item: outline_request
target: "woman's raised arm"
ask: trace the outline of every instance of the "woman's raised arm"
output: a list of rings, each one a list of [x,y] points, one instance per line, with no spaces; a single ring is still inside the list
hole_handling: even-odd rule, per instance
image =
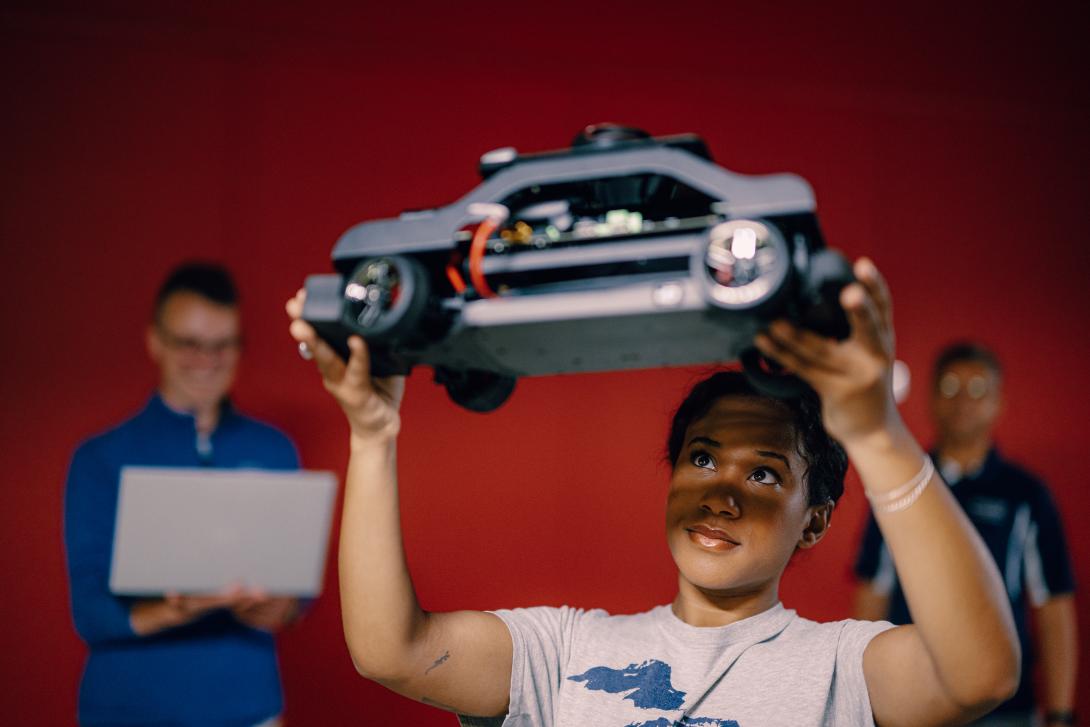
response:
[[[841,299],[853,329],[847,340],[837,343],[778,320],[756,341],[759,348],[808,382],[821,396],[826,428],[845,448],[860,477],[893,560],[915,623],[882,633],[873,640],[864,654],[864,670],[876,722],[881,726],[917,727],[957,722],[983,714],[1010,696],[1019,684],[1019,646],[1003,584],[985,545],[899,416],[893,399],[891,382],[894,357],[892,311],[889,290],[874,264],[864,259],[855,263],[856,282],[843,289]]]
[[[350,427],[350,448],[338,557],[343,626],[348,649],[359,673],[403,695],[450,711],[477,716],[496,716],[507,711],[513,645],[507,628],[497,616],[481,612],[427,613],[419,606],[405,558],[401,531],[396,465],[396,440],[401,427],[399,408],[404,389],[404,377],[371,378],[366,343],[356,336],[349,340],[350,358],[346,363],[300,317],[303,305],[303,291],[287,303],[293,337],[312,351],[325,387],[343,409]]]

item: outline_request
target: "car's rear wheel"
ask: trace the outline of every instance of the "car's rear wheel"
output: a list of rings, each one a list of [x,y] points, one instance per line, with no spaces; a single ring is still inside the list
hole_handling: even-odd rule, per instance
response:
[[[478,413],[485,413],[494,410],[503,404],[512,395],[517,380],[513,377],[480,370],[457,370],[437,365],[435,372],[435,380],[446,388],[451,399],[459,406]]]
[[[763,394],[777,398],[792,398],[800,395],[809,388],[808,384],[800,378],[792,374],[785,373],[784,369],[775,361],[766,357],[755,348],[751,347],[743,350],[739,358],[745,375],[754,388]]]

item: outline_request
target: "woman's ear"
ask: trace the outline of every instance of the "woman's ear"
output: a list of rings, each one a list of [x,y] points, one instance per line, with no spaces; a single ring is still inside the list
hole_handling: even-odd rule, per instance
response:
[[[811,548],[823,538],[831,526],[831,519],[834,503],[829,501],[821,505],[808,508],[809,516],[797,545],[801,549]]]

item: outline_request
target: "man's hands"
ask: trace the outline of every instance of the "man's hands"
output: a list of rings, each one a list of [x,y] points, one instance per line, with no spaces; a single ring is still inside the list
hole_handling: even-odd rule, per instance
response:
[[[164,598],[137,602],[130,611],[130,619],[133,629],[138,635],[147,635],[190,623],[215,610],[229,610],[239,622],[254,628],[272,632],[278,630],[294,619],[298,611],[298,600],[291,597],[271,597],[259,590],[248,590],[236,585],[216,594],[204,595],[186,595],[169,592]]]
[[[294,620],[299,610],[299,600],[292,597],[272,597],[258,591],[247,594],[245,598],[234,604],[230,609],[236,620],[252,628],[269,632],[276,632]]]
[[[324,386],[337,401],[348,419],[354,441],[395,440],[400,428],[399,408],[404,389],[404,377],[371,378],[368,350],[362,338],[355,336],[349,337],[350,358],[346,364],[331,347],[319,338],[313,328],[301,319],[306,293],[301,289],[285,306],[292,321],[289,332],[298,342],[306,344],[314,354],[314,360],[323,379]]]
[[[870,259],[862,258],[853,265],[857,281],[845,287],[839,298],[851,325],[851,335],[843,341],[837,341],[797,327],[784,320],[775,321],[768,330],[754,338],[758,349],[810,384],[821,397],[825,427],[830,435],[847,446],[851,442],[865,440],[869,435],[889,430],[899,419],[892,393],[892,369],[894,361],[894,336],[891,299],[885,282]]]

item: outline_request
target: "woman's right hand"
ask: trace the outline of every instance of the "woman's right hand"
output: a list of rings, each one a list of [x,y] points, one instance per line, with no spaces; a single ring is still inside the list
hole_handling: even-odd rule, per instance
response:
[[[300,289],[295,296],[286,303],[286,310],[292,320],[289,330],[293,338],[311,350],[325,387],[340,405],[348,420],[353,437],[365,441],[394,441],[400,429],[399,409],[404,390],[405,376],[371,378],[368,347],[360,336],[351,336],[348,340],[350,355],[348,362],[343,361],[333,349],[319,337],[313,328],[301,318],[306,292]]]

